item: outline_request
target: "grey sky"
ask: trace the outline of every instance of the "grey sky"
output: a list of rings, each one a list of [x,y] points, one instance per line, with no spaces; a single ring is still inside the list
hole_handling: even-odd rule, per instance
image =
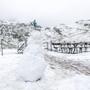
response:
[[[44,26],[50,25],[48,26],[55,25],[53,26],[58,25],[61,23],[69,24],[73,23],[78,20],[85,19],[83,20],[90,19],[90,0],[0,0],[0,19],[17,19],[25,21],[30,21],[36,18],[38,20],[39,24],[42,24]]]

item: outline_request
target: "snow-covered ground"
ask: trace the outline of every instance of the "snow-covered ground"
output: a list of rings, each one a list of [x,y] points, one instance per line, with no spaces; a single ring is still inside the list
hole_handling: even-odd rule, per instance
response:
[[[16,88],[15,84],[16,82],[15,81],[16,79],[15,74],[15,70],[19,61],[19,57],[21,57],[21,55],[17,55],[16,52],[16,50],[4,50],[4,56],[1,56],[0,54],[0,90],[18,90],[18,85]]]
[[[90,68],[89,70],[90,62],[90,53],[85,53],[77,55],[62,54],[60,53],[45,51],[43,48],[43,42],[42,42],[44,38],[42,32],[37,31],[33,31],[30,38],[28,42],[28,46],[25,50],[23,55],[21,54],[17,54],[16,50],[4,50],[4,56],[0,56],[0,90],[90,90]],[[81,73],[80,71],[81,69]]]

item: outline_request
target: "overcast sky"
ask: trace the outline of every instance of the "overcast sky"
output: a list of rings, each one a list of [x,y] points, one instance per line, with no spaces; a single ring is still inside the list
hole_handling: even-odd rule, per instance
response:
[[[17,19],[25,21],[30,21],[34,19],[35,19],[39,22],[38,23],[44,26],[50,25],[48,26],[55,25],[53,26],[58,25],[61,23],[70,24],[71,24],[78,20],[85,19],[83,20],[90,19],[90,0],[0,0],[0,19]]]

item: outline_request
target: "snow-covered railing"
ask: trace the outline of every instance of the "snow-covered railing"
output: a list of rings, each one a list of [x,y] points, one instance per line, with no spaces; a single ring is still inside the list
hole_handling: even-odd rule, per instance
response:
[[[65,42],[55,43],[51,41],[50,43],[46,42],[46,48],[45,49],[58,52],[72,54],[76,54],[84,52],[86,52],[90,51],[90,42],[75,42],[69,43],[71,42]]]
[[[1,54],[3,57],[3,51],[5,48],[6,47],[13,46],[11,47],[15,47],[17,46],[13,44],[8,42],[9,41],[7,41],[3,39],[1,39],[0,44],[1,48],[0,46],[1,50]]]
[[[2,42],[3,46],[4,46],[4,45],[9,47],[9,46],[13,47],[17,47],[17,46],[3,39],[3,44]]]
[[[18,45],[17,53],[19,54],[23,54],[23,52],[25,48],[27,45],[26,41],[25,43],[24,41],[21,45]]]

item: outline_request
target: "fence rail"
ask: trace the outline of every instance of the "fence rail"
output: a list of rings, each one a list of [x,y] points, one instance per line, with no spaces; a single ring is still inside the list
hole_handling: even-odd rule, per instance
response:
[[[18,54],[23,54],[23,52],[25,48],[25,43],[24,43],[20,46],[19,46],[17,50]]]
[[[79,43],[75,42],[71,42],[73,43],[67,42],[65,42],[55,43],[51,41],[52,42],[47,43],[49,42],[46,42],[46,49],[49,50],[58,52],[72,54],[76,54],[90,51],[90,42],[77,42]]]
[[[15,45],[6,41],[3,39],[2,38],[0,43],[1,49],[1,54],[3,57],[3,53],[4,47],[8,47],[6,46],[11,45],[12,47],[16,47],[17,49],[17,53],[19,54],[23,54],[23,52],[25,48],[27,45],[27,41],[23,42],[20,46],[18,44],[18,47]]]

